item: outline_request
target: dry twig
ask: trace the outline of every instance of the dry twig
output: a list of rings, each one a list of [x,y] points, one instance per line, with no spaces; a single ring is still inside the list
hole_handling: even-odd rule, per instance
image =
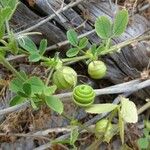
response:
[[[97,96],[107,94],[118,94],[122,93],[138,91],[139,90],[150,86],[150,79],[140,82],[142,81],[139,79],[136,80],[133,80],[128,82],[116,85],[101,89],[96,89],[95,91]],[[29,101],[28,101],[24,103],[19,105],[14,106],[0,110],[0,115],[5,115],[15,111],[19,110],[23,108],[27,108],[25,107],[29,106]],[[69,99],[64,99],[66,98],[70,98],[72,94],[72,92],[68,92],[70,93],[65,93],[54,95],[56,96],[63,100],[64,101]]]

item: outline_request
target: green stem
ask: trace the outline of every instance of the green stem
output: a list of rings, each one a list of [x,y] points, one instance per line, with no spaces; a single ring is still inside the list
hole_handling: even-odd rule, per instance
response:
[[[110,44],[111,38],[107,39],[105,49],[106,47],[106,50],[110,48]]]
[[[138,109],[138,115],[142,113],[146,110],[150,108],[150,102],[147,102],[147,103],[142,106],[142,107]]]
[[[120,43],[111,47],[107,50],[101,52],[100,55],[105,55],[109,53],[111,53],[117,50],[126,46],[135,42],[142,41],[140,40],[145,40],[150,38],[150,35],[144,35],[146,36],[142,36],[137,38],[133,38]]]
[[[46,81],[46,85],[48,85],[51,77],[53,73],[54,69],[53,67],[50,71],[50,72]]]
[[[7,47],[8,43],[6,41],[1,39],[0,41],[3,45]]]
[[[0,62],[1,60],[0,64],[1,63],[9,70],[21,80],[24,81],[24,79],[17,71],[4,57],[0,55]]]
[[[75,62],[86,59],[91,58],[89,56],[85,55],[76,57],[70,58],[68,58],[62,59],[63,64],[65,61],[65,63],[68,62]]]
[[[89,132],[93,133],[93,131],[87,127],[84,126],[84,125],[77,121],[77,125],[81,128],[87,130]],[[65,118],[71,122],[73,119],[74,118],[72,118],[67,115],[63,113],[61,115]]]
[[[8,20],[5,21],[5,22],[8,35],[12,34],[11,33]]]
[[[145,40],[150,38],[150,35],[146,35],[144,36],[138,37],[127,40],[116,45],[112,46],[108,49],[105,49],[107,50],[101,52],[99,55],[99,56],[108,54],[109,53],[117,51],[117,50],[126,46],[135,42],[142,41],[140,40]],[[76,57],[63,59],[61,60],[66,63],[66,61],[68,65],[68,63],[70,64],[81,60],[88,59],[91,57],[87,55],[83,55],[83,56]],[[112,39],[109,39],[106,45],[107,46],[109,47],[110,41]]]

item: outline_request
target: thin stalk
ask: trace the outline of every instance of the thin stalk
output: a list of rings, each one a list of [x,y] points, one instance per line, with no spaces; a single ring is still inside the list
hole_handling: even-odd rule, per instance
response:
[[[67,58],[63,59],[62,60],[63,63],[70,62],[75,62],[86,59],[91,58],[89,56],[85,55],[76,57],[71,58]]]
[[[135,42],[141,41],[142,40],[146,40],[150,38],[150,35],[144,35],[146,36],[142,36],[137,38],[133,38],[125,41],[113,46],[107,50],[101,52],[100,55],[105,55],[109,53],[111,53],[117,50],[126,46]]]
[[[6,41],[1,39],[0,42],[5,46],[9,45],[8,44]]]
[[[10,34],[11,33],[9,24],[8,20],[5,21],[6,27],[6,29],[9,36]]]
[[[150,108],[150,102],[148,102],[145,104],[140,108],[139,107],[138,114],[138,115],[144,112],[145,111]]]
[[[50,71],[50,72],[46,81],[46,85],[48,85],[51,77],[53,73],[54,69],[53,67]]]
[[[93,131],[89,128],[85,126],[79,122],[77,120],[77,125],[81,128],[87,130],[89,132],[93,133]],[[64,113],[60,114],[65,118],[71,122],[71,121],[74,119],[70,117]]]
[[[0,56],[0,60],[3,65],[15,75],[21,80],[24,81],[24,79],[12,65],[2,56]]]

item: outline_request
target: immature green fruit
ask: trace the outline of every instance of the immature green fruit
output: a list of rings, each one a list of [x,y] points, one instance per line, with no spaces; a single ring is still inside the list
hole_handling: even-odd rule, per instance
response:
[[[54,72],[52,80],[53,84],[54,84],[56,85],[58,89],[69,89],[76,85],[77,81],[77,73],[70,67],[64,66],[60,68]]]
[[[82,107],[86,107],[91,105],[94,101],[95,97],[95,93],[92,87],[88,85],[82,84],[83,85],[79,85],[74,88],[73,93],[73,101],[78,105]]]
[[[100,61],[92,61],[88,66],[88,74],[89,74],[91,78],[95,79],[99,79],[103,78],[106,74],[107,68],[104,62]]]
[[[95,126],[95,128],[96,132],[100,133],[101,132],[105,132],[105,130],[107,126],[108,120],[107,119],[103,119],[99,121],[98,121]],[[111,123],[109,123],[107,130],[108,133],[112,128],[113,127]]]

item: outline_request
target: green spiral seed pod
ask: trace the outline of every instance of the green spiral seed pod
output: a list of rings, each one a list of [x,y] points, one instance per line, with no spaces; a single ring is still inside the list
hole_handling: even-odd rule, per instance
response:
[[[54,72],[52,80],[53,84],[54,84],[56,85],[58,89],[69,89],[76,85],[77,81],[77,73],[70,67],[65,66],[63,67],[62,67]]]
[[[95,79],[99,79],[103,78],[106,74],[107,68],[104,62],[100,61],[91,61],[93,62],[89,63],[88,68],[88,74],[89,74],[91,78]]]
[[[100,133],[101,132],[105,132],[105,129],[107,125],[108,121],[107,119],[103,119],[99,121],[98,121],[95,126],[95,128],[96,132]],[[110,131],[113,127],[111,123],[109,123],[108,127],[107,132],[111,132]]]
[[[92,87],[88,85],[82,84],[83,85],[76,86],[73,91],[73,101],[78,105],[82,107],[86,107],[90,105],[94,102],[95,97],[95,93]]]

